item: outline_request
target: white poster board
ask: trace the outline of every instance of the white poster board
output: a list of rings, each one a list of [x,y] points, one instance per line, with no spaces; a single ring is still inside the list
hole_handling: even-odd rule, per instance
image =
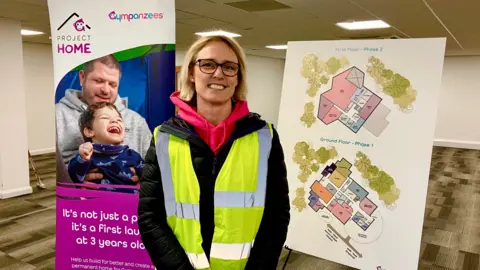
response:
[[[429,39],[289,42],[288,47],[279,117],[279,130],[286,157],[290,190],[291,209],[291,221],[286,245],[294,250],[360,269],[385,270],[417,269],[438,102],[445,50],[445,38]]]

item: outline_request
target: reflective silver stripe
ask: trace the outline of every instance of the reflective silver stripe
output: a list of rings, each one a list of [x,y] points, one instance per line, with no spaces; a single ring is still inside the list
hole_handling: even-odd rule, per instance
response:
[[[264,206],[265,202],[266,187],[268,167],[268,161],[270,154],[272,142],[272,138],[270,128],[268,124],[265,127],[258,131],[259,147],[259,157],[257,183],[257,190],[256,190],[254,206]]]
[[[176,212],[171,215],[175,215],[180,218],[190,219],[194,219],[199,221],[199,213],[200,213],[198,204],[184,203],[176,203]],[[167,217],[171,216],[167,212]]]
[[[213,260],[213,258],[225,260],[238,260],[248,258],[250,254],[251,249],[253,246],[253,242],[246,242],[248,243],[230,244],[216,243],[212,243],[210,256]]]
[[[216,191],[214,195],[214,199],[215,207],[240,207],[244,208],[264,206],[268,166],[268,159],[270,154],[271,144],[271,133],[268,125],[258,131],[259,147],[259,157],[257,181],[257,188],[255,192],[238,192]]]
[[[195,269],[202,269],[209,268],[210,266],[207,258],[205,253],[200,254],[188,253],[188,252],[186,253],[188,257],[190,262]]]
[[[165,205],[167,217],[174,216],[174,215],[180,218],[192,219],[199,220],[199,204],[183,203],[176,203],[175,196],[173,186],[173,180],[171,176],[171,168],[169,155],[168,151],[169,139],[169,134],[158,132],[157,137],[156,148],[157,158],[159,163],[162,181],[164,197],[165,199]]]
[[[166,213],[168,217],[175,215],[177,208],[177,204],[175,199],[175,195],[174,191],[172,178],[171,174],[170,159],[168,151],[169,139],[169,134],[158,131],[157,133],[156,150],[157,157],[160,169],[161,176],[164,196]]]
[[[214,195],[214,199],[215,207],[245,207],[245,208],[249,207],[253,207],[255,202],[255,193],[251,192],[234,192],[220,191],[216,191]]]

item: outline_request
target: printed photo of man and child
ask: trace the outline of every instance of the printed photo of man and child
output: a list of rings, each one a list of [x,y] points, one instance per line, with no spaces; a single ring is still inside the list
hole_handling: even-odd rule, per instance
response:
[[[92,189],[126,193],[138,193],[137,188],[129,188],[126,186],[138,187],[144,164],[144,158],[152,139],[152,132],[145,118],[137,112],[126,107],[125,99],[119,97],[119,88],[122,75],[122,70],[119,61],[111,54],[86,62],[78,72],[78,80],[81,89],[65,89],[63,95],[56,104],[57,181],[83,184],[83,189],[89,183]]]

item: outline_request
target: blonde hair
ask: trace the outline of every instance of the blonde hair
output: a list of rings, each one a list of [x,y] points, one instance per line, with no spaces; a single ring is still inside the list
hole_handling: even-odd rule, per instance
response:
[[[195,95],[195,88],[194,83],[190,80],[190,76],[199,52],[210,42],[219,41],[224,43],[232,49],[235,53],[239,62],[238,63],[240,66],[238,74],[238,82],[232,99],[235,101],[245,100],[247,95],[246,74],[246,60],[244,52],[242,48],[236,40],[226,36],[218,35],[216,36],[208,36],[199,38],[191,45],[186,54],[178,78],[178,84],[180,93],[179,98],[185,101],[190,102]]]

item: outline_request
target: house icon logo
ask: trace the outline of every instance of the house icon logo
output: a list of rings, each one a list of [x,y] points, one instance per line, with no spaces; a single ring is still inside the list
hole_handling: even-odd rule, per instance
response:
[[[57,29],[58,32],[63,28],[65,33],[57,35],[55,40],[57,41],[56,47],[57,53],[62,54],[88,54],[92,53],[92,43],[91,45],[92,34],[88,31],[92,28],[84,21],[85,20],[74,11]]]
[[[74,29],[78,32],[85,32],[87,28],[88,29],[91,29],[89,25],[84,22],[83,18],[81,18],[78,14],[74,12],[57,28],[57,31],[61,30],[67,23],[72,22],[73,22],[72,25]]]

